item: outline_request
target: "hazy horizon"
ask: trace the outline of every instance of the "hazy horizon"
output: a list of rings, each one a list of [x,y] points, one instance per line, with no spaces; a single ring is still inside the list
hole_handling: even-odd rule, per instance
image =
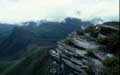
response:
[[[44,19],[43,20],[58,21],[62,20],[67,17],[74,17],[79,18],[83,20],[90,20],[96,18],[100,18],[107,21],[111,20],[115,20],[115,21],[119,20],[119,0],[0,0],[0,22],[11,23],[22,22],[34,20],[33,21]]]

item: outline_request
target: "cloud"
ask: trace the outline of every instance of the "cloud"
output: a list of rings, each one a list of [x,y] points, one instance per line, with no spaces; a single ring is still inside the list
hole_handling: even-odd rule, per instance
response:
[[[105,18],[109,17],[113,17],[113,16],[117,18],[118,18],[119,14],[119,0],[88,0],[90,1],[86,0],[79,0],[79,2],[76,0],[77,3],[75,3],[76,5],[74,9],[74,11],[77,10],[82,12],[78,15],[76,15],[73,13],[72,15],[79,18],[86,19],[92,19],[90,18],[100,17],[104,19]]]
[[[84,20],[90,19],[96,17],[101,17],[107,19],[111,18],[109,17],[113,17],[115,18],[119,16],[119,0],[0,0],[0,21],[3,22],[19,22],[33,20],[45,19],[52,20],[60,20],[68,16],[73,17],[82,18]],[[110,18],[107,18],[108,17]]]

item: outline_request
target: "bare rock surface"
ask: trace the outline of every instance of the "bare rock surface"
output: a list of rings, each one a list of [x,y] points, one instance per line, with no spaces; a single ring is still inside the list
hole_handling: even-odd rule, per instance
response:
[[[72,45],[67,44],[63,41],[58,42],[58,45],[56,49],[52,50],[50,50],[50,54],[53,61],[53,65],[55,65],[50,68],[50,72],[49,75],[101,75],[101,72],[104,65],[103,64],[104,60],[107,58],[112,57],[112,55],[108,53],[104,52],[106,51],[101,50],[102,46],[97,43],[94,38],[93,38],[88,34],[83,35],[79,35],[75,32],[72,33],[66,38],[71,40],[68,41],[72,43]]]

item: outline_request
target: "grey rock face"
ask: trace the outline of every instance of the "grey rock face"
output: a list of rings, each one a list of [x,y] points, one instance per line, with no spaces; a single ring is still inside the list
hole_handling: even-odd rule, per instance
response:
[[[69,45],[64,42],[65,41],[58,42],[58,47],[56,49],[52,50],[50,50],[50,54],[53,61],[52,65],[54,66],[50,67],[50,71],[49,75],[101,75],[101,71],[104,65],[103,66],[103,62],[106,58],[111,57],[112,57],[112,55],[108,53],[104,52],[98,49],[103,46],[100,46],[102,45],[97,44],[95,40],[92,39],[92,37],[88,36],[90,34],[87,34],[83,36],[84,35],[79,35],[75,32],[74,32],[67,37],[71,40],[68,40],[74,45]]]

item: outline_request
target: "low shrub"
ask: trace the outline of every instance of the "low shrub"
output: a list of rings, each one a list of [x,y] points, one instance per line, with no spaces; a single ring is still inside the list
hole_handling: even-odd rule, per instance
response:
[[[68,45],[73,45],[73,42],[72,44],[71,39],[68,39],[68,38],[64,40],[64,43]]]
[[[90,56],[94,56],[94,55],[91,49],[86,49],[87,54],[85,55]]]
[[[85,29],[84,30],[85,33],[90,33],[91,36],[95,38],[97,37],[99,32],[97,31],[99,30],[96,30],[95,26],[90,26]]]
[[[117,34],[109,34],[111,35],[107,35],[106,38],[101,38],[97,39],[97,42],[106,46],[109,51],[109,52],[113,53],[117,54],[115,53],[119,54],[120,54],[120,53],[119,49],[120,51],[119,43],[120,45],[119,35]]]
[[[81,30],[77,30],[77,34],[80,35],[84,35],[84,33],[85,33],[83,29],[79,29]]]
[[[114,58],[109,58],[104,61],[105,68],[104,66],[103,70],[103,74],[101,75],[119,75],[120,71],[120,66],[119,65],[120,61],[119,63],[119,57],[112,57]]]

